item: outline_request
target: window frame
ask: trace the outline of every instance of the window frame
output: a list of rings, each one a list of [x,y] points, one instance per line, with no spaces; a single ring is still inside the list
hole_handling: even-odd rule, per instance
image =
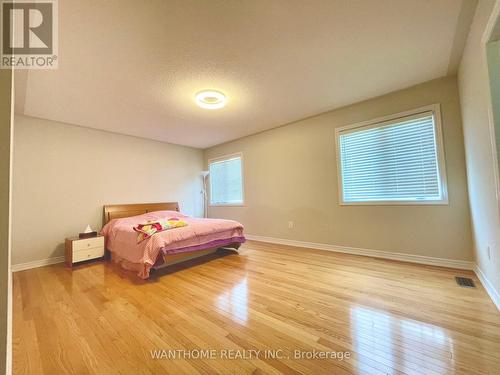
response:
[[[212,203],[212,192],[211,177],[209,173],[208,177],[209,179],[208,188],[209,192],[208,197],[208,205],[211,207],[241,207],[245,206],[245,191],[244,187],[245,183],[244,178],[244,161],[243,152],[238,152],[234,153],[228,154],[208,159],[207,163],[209,172],[210,170],[210,165],[215,162],[219,162],[237,158],[239,157],[241,161],[241,179],[242,203]]]
[[[447,179],[444,144],[443,139],[440,103],[436,103],[418,108],[353,124],[341,127],[335,128],[335,138],[338,190],[339,205],[344,206],[401,206],[428,205],[432,206],[449,204],[448,195]],[[340,134],[349,131],[353,131],[356,129],[366,129],[373,128],[394,123],[403,118],[413,116],[417,117],[428,113],[433,113],[436,141],[437,162],[439,181],[442,192],[442,199],[438,200],[395,200],[373,201],[362,201],[352,202],[344,200],[344,193],[342,181],[342,171],[340,149]]]

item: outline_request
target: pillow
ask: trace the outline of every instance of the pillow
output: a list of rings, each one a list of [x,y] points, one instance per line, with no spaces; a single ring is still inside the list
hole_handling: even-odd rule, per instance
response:
[[[177,211],[167,210],[163,210],[165,211],[158,211],[150,212],[147,214],[156,217],[156,218],[175,217],[181,218],[182,217],[190,217]]]

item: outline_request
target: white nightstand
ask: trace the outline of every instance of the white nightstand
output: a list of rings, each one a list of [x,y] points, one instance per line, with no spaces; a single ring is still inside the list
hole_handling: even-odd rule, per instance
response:
[[[88,260],[100,258],[104,257],[104,236],[97,235],[99,236],[95,237],[80,239],[79,237],[67,238],[66,241],[66,263],[68,267],[72,267],[75,263]]]

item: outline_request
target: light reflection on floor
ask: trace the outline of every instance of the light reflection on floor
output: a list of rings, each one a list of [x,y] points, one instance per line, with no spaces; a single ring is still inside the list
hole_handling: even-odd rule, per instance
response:
[[[229,290],[224,292],[218,296],[217,306],[221,309],[228,312],[233,316],[234,320],[244,324],[248,318],[248,294],[247,277],[245,276],[242,280]]]
[[[371,358],[381,363],[391,363],[396,365],[400,371],[417,371],[424,366],[429,370],[443,371],[442,364],[432,360],[429,355],[433,350],[437,350],[449,353],[450,358],[453,354],[453,341],[442,328],[428,324],[397,317],[387,313],[373,309],[357,306],[350,309],[352,341],[353,351]]]

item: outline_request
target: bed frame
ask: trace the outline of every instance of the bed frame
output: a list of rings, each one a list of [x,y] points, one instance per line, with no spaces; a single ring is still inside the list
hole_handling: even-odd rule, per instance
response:
[[[103,206],[103,225],[107,224],[110,220],[119,218],[123,218],[140,215],[150,212],[166,210],[176,211],[179,212],[179,206],[177,202],[167,202],[165,203],[153,203],[131,204],[107,205]]]
[[[151,203],[129,204],[125,204],[105,205],[103,208],[103,226],[111,220],[119,218],[123,218],[140,215],[151,212],[167,210],[180,212],[178,202],[164,202],[162,203]],[[159,266],[155,266],[156,269],[171,265],[216,252],[220,248],[208,248],[189,252],[169,255],[165,255],[164,258],[165,263]],[[223,247],[224,249],[228,248],[237,251],[240,246],[240,243],[233,243]]]

